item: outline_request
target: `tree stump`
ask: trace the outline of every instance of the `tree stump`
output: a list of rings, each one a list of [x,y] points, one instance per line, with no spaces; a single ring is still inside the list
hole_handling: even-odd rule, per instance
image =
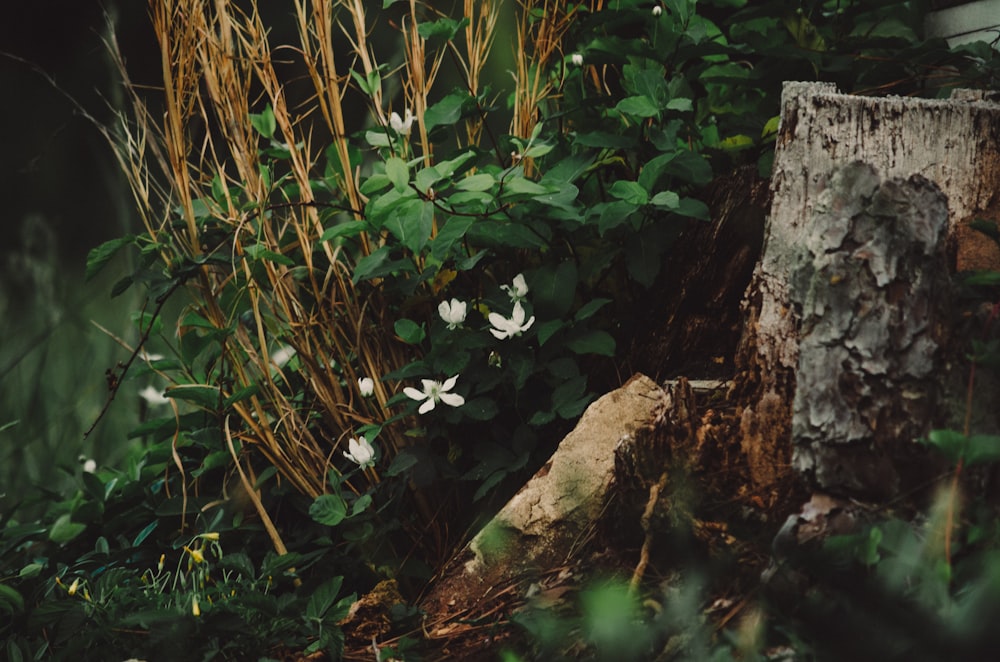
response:
[[[803,322],[792,294],[793,275],[808,257],[802,251],[835,240],[826,233],[845,234],[850,228],[817,227],[816,223],[849,222],[851,217],[816,213],[834,171],[859,160],[888,181],[906,181],[915,174],[935,184],[947,200],[947,236],[950,266],[957,271],[998,266],[1000,257],[991,243],[968,226],[973,219],[1000,217],[1000,105],[965,94],[958,100],[937,100],[861,97],[839,94],[831,83],[786,83],[772,181],[773,202],[766,226],[764,248],[744,301],[745,325],[737,354],[733,396],[740,413],[740,440],[755,489],[765,491],[787,474],[792,462],[793,404],[802,411],[825,403],[807,403],[796,395],[797,369],[804,364],[800,334]],[[874,476],[848,481],[846,474],[864,465],[845,456],[858,449],[850,444],[816,446],[818,434],[799,417],[796,467],[819,479],[819,483],[869,492],[879,480]],[[876,295],[888,315],[897,302],[895,294]],[[940,207],[926,185],[912,179],[914,187],[925,189],[926,203]],[[844,386],[837,383],[816,397],[828,398]],[[812,369],[803,378],[813,384],[824,376]],[[822,321],[823,313],[811,310],[813,328]],[[826,346],[816,338],[807,349],[821,351]],[[865,406],[872,411],[891,403],[873,401]],[[891,320],[877,315],[870,320],[873,327]],[[933,262],[941,258],[935,246],[926,256]],[[845,452],[843,470],[835,467],[840,452]],[[890,242],[879,249],[891,252],[900,248]],[[902,400],[902,394],[882,392],[881,396]],[[912,291],[903,305],[917,305]],[[827,416],[844,416],[845,406]],[[879,351],[895,351],[892,345],[883,344]],[[944,381],[940,375],[927,375],[928,380]],[[900,432],[911,436],[920,425]],[[877,415],[865,424],[878,425]],[[836,360],[828,357],[822,359],[828,366]],[[858,266],[855,276],[868,272]],[[867,339],[859,336],[849,342],[856,343]],[[938,285],[927,284],[928,292]]]

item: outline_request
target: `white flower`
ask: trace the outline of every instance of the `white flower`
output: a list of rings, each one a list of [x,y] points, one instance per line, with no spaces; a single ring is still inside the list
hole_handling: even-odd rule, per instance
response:
[[[363,435],[356,438],[349,438],[349,451],[343,453],[346,458],[359,465],[362,469],[373,466],[375,463],[374,459],[375,451],[370,442],[369,443]]]
[[[283,368],[296,353],[295,349],[289,346],[283,346],[271,353],[271,358],[274,364],[280,368]]]
[[[404,392],[409,398],[419,401],[424,400],[418,411],[421,415],[434,409],[436,403],[440,401],[452,407],[458,407],[465,403],[464,397],[458,394],[448,392],[456,385],[458,375],[454,375],[443,383],[427,379],[422,380],[423,391],[410,387],[404,388]]]
[[[583,65],[583,58],[582,54],[575,53],[571,55],[571,62],[573,65],[578,67]]]
[[[151,385],[147,385],[144,389],[139,392],[139,396],[146,401],[148,405],[153,406],[168,404],[171,401],[162,392]]]
[[[467,313],[467,303],[460,301],[456,298],[452,298],[450,302],[446,301],[442,301],[439,305],[438,309],[440,317],[446,322],[448,329],[454,329],[458,327],[465,321]]]
[[[410,136],[412,125],[415,118],[410,110],[406,109],[404,114],[406,119],[401,119],[398,113],[392,112],[389,119],[390,126],[394,131],[403,136]]]
[[[507,292],[513,302],[517,302],[523,299],[529,291],[527,284],[523,275],[519,273],[513,280],[512,286],[502,285],[501,289]]]
[[[93,474],[97,468],[97,462],[93,459],[86,459],[83,464],[82,468],[84,472]]]
[[[358,383],[359,391],[362,397],[369,397],[373,395],[375,383],[371,377],[363,377],[358,379]]]
[[[653,8],[652,13],[654,17],[659,17],[662,13],[662,6],[657,5]]]
[[[497,338],[501,340],[519,335],[531,327],[535,320],[535,315],[525,322],[525,310],[519,301],[514,304],[512,316],[508,319],[497,313],[490,313],[488,317],[490,323],[494,328],[489,331]]]

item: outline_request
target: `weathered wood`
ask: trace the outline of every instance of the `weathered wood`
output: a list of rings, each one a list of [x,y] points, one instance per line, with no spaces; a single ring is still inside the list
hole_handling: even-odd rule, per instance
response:
[[[935,183],[948,199],[948,223],[954,266],[959,270],[996,265],[998,255],[967,224],[977,216],[996,217],[1000,190],[1000,105],[990,102],[858,97],[838,93],[832,84],[786,83],[783,93],[781,122],[772,179],[773,203],[765,231],[765,245],[745,299],[745,326],[738,351],[734,395],[741,412],[741,442],[755,487],[762,490],[786,474],[791,458],[792,403],[795,391],[795,372],[799,362],[799,319],[790,297],[789,284],[802,248],[817,231],[812,222],[816,205],[833,171],[856,160],[867,163],[886,180],[919,175]]]
[[[800,323],[798,338],[799,355],[792,417],[793,467],[817,487],[830,492],[883,499],[897,494],[908,457],[918,455],[913,442],[947,419],[941,404],[951,289],[944,248],[948,212],[945,198],[934,184],[918,175],[882,181],[872,167],[857,161],[833,172],[827,188],[815,196],[809,234],[797,250],[789,284],[789,298]],[[927,477],[916,471],[909,484],[924,482]]]

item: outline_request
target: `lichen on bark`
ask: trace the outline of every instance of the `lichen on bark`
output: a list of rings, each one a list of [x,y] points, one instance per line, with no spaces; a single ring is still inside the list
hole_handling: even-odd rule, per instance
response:
[[[895,494],[906,479],[908,459],[915,454],[914,441],[927,433],[937,416],[945,337],[949,282],[945,246],[948,218],[947,200],[935,184],[920,176],[882,180],[873,167],[857,161],[836,170],[814,204],[809,230],[795,254],[788,293],[799,317],[799,354],[792,419],[793,465],[820,488],[846,495],[883,498]]]

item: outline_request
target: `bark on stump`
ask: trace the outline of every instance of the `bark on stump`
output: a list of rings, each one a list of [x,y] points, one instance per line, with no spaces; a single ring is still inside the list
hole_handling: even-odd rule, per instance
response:
[[[765,246],[745,299],[746,322],[737,357],[734,393],[740,412],[740,439],[756,490],[775,484],[790,465],[794,402],[796,398],[796,371],[800,364],[800,318],[791,291],[794,272],[803,260],[802,248],[817,240],[816,207],[834,171],[856,161],[865,162],[886,181],[920,176],[936,184],[948,201],[948,235],[957,271],[1000,264],[995,248],[968,226],[974,218],[997,218],[1000,211],[1000,105],[993,102],[860,97],[838,94],[832,84],[786,83],[783,93],[781,122],[772,179],[773,203],[765,231]],[[824,462],[814,450],[815,435],[804,431],[797,466],[814,474],[816,461]],[[818,472],[822,475],[845,474],[832,468]],[[871,488],[871,479],[862,479],[856,487]],[[884,296],[885,306],[895,305],[891,296]]]

